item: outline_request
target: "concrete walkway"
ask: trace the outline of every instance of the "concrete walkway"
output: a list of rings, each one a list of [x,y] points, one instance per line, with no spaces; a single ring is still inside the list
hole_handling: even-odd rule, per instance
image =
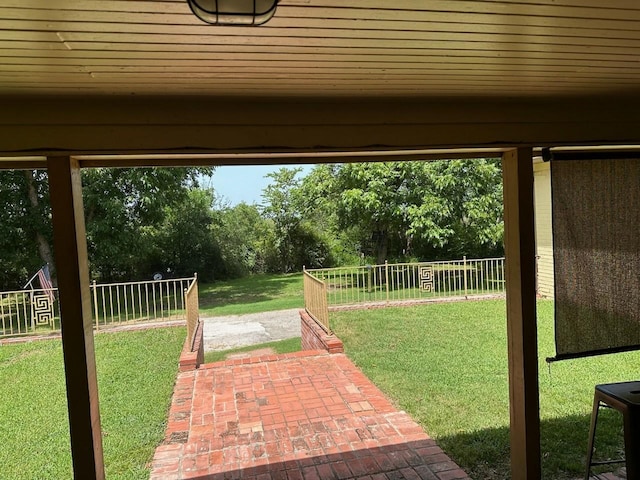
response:
[[[299,309],[287,310],[241,315],[210,317],[200,317],[204,324],[203,330],[205,351],[224,350],[296,337],[300,337],[300,317],[298,313]]]
[[[353,364],[345,355],[313,351],[249,358],[204,365],[199,369],[178,374],[164,443],[157,448],[152,465],[151,480],[172,480],[190,478],[202,480],[233,479],[268,480],[284,479],[293,480],[345,479],[378,480],[404,479],[449,480],[469,478],[406,413],[396,410],[386,398]]]

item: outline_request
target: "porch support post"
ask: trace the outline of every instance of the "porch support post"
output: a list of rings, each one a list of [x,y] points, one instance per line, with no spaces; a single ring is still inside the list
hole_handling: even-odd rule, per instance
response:
[[[539,396],[535,284],[535,248],[533,175],[532,152],[530,148],[518,148],[504,153],[502,162],[503,178],[506,274],[508,355],[509,377],[511,469],[513,480],[540,480],[541,474]]]
[[[49,157],[47,161],[54,239],[54,248],[62,322],[62,336],[74,477],[78,479],[101,480],[105,477],[104,470],[93,333],[90,299],[90,289],[80,170],[78,162],[71,157]]]

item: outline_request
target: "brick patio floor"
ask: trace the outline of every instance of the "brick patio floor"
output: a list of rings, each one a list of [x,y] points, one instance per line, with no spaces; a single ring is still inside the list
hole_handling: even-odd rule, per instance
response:
[[[401,479],[448,480],[469,478],[406,413],[397,411],[377,388],[342,354],[331,355],[317,351],[232,360],[204,365],[200,369],[178,374],[164,443],[157,448],[153,461],[151,480],[166,480],[187,478],[206,479],[253,479],[258,480],[297,479],[351,479],[388,480]]]

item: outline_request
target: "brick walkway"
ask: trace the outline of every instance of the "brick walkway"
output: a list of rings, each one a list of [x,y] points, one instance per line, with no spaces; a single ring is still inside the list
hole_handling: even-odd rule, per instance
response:
[[[165,441],[156,451],[153,462],[151,480],[164,480],[188,478],[207,479],[297,480],[302,479],[356,479],[380,480],[407,479],[440,480],[469,479],[466,475],[406,413],[397,411],[374,385],[342,354],[330,354],[314,351],[240,359],[203,365],[200,369],[179,374],[174,392]]]

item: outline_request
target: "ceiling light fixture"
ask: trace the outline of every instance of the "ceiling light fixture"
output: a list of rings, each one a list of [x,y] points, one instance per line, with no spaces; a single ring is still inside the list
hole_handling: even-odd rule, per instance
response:
[[[234,25],[238,26],[255,25],[262,25],[273,17],[277,6],[278,0],[187,0],[188,4],[195,15],[204,22],[217,25]]]

